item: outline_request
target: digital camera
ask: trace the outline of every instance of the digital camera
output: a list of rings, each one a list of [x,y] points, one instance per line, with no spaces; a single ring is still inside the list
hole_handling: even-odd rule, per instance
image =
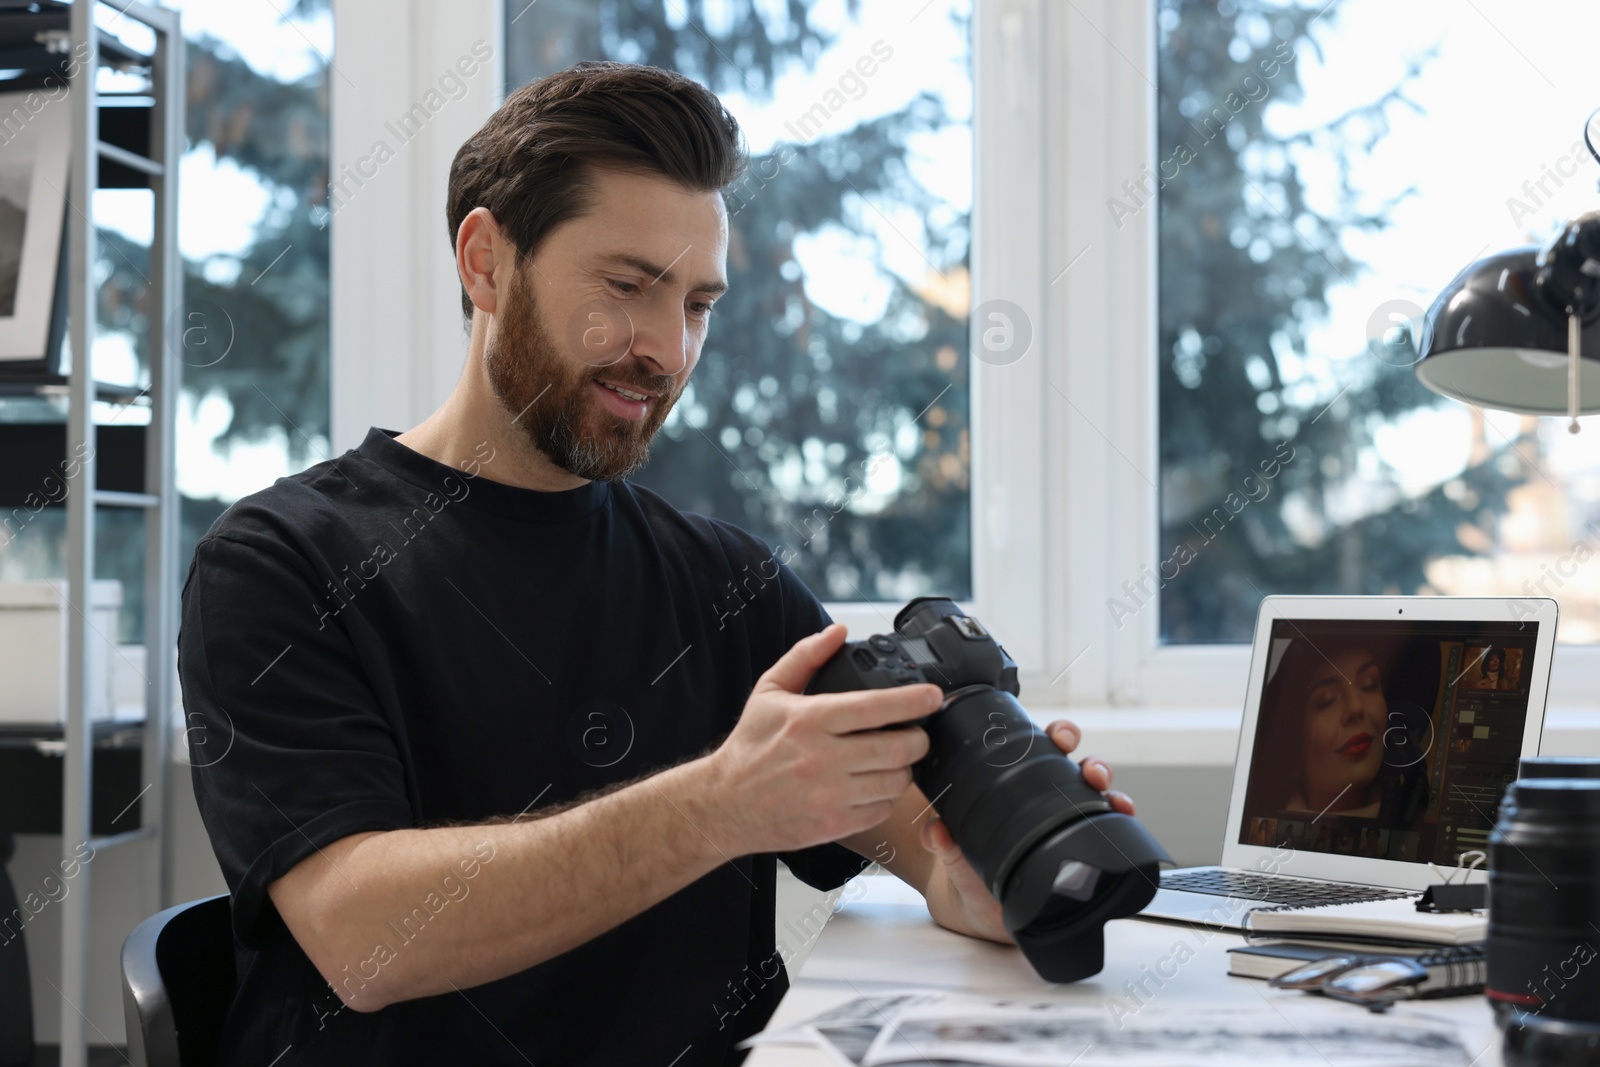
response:
[[[939,710],[910,724],[926,729],[931,743],[927,755],[912,767],[913,779],[947,825],[957,845],[1001,905],[1004,924],[1040,977],[1053,982],[1073,982],[1098,973],[1103,967],[1103,924],[1141,911],[1159,888],[1159,864],[1173,861],[1137,819],[1114,811],[1105,796],[1085,783],[1078,767],[1035,725],[1018,700],[1017,665],[977,619],[967,615],[950,599],[929,597],[913,600],[895,617],[894,632],[847,643],[815,673],[805,692],[825,694],[932,682],[947,694]]]

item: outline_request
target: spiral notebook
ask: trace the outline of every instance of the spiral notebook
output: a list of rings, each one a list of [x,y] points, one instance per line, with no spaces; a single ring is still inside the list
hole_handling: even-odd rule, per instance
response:
[[[1258,909],[1249,913],[1244,922],[1246,936],[1254,943],[1262,938],[1379,945],[1430,945],[1459,946],[1482,942],[1488,933],[1486,912],[1433,913],[1416,911],[1417,895],[1396,899],[1331,904],[1289,905]]]

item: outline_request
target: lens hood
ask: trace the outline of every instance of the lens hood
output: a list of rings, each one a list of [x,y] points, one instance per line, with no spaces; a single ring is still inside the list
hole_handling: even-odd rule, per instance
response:
[[[1003,923],[1041,977],[1052,982],[1074,982],[1098,973],[1103,968],[1103,928],[1106,921],[1135,914],[1148,905],[1158,888],[1160,863],[1173,861],[1139,821],[1127,815],[1113,812],[1080,817],[1034,847],[1015,867],[1001,895]]]

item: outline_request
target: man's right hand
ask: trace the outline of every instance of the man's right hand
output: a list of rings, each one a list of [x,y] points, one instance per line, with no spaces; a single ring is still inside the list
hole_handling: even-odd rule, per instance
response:
[[[910,766],[929,749],[922,729],[877,729],[924,716],[939,706],[940,691],[932,685],[810,696],[800,695],[813,674],[845,641],[843,625],[800,641],[760,678],[733,732],[715,752],[547,816],[483,824],[355,833],[316,850],[267,887],[270,898],[299,945],[346,1004],[356,1011],[374,1011],[401,1001],[447,993],[505,977],[554,958],[614,928],[739,855],[794,850],[860,833],[886,820],[897,797],[909,796]],[[417,939],[393,957],[377,961],[372,947],[390,937],[382,917],[409,915],[418,901],[452,885],[468,888],[457,872],[471,881],[471,903],[435,912],[441,933]],[[476,877],[460,864],[474,858]],[[364,963],[374,970],[353,977]]]
[[[716,751],[702,760],[718,846],[734,855],[795,850],[843,838],[881,824],[912,782],[910,766],[928,752],[929,740],[922,728],[879,729],[923,717],[938,708],[944,696],[936,685],[923,684],[831,694],[801,695],[813,674],[846,642],[846,627],[837,623],[800,641],[760,677],[733,731]]]

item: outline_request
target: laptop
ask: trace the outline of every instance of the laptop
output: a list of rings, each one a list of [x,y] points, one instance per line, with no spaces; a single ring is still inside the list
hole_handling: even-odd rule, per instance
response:
[[[1406,896],[1441,880],[1430,866],[1454,871],[1463,852],[1486,848],[1503,791],[1518,775],[1519,759],[1539,753],[1558,610],[1549,598],[1360,597],[1270,597],[1261,603],[1254,639],[1249,681],[1220,865],[1164,871],[1158,893],[1141,915],[1240,930],[1250,910],[1279,905],[1304,906]]]

